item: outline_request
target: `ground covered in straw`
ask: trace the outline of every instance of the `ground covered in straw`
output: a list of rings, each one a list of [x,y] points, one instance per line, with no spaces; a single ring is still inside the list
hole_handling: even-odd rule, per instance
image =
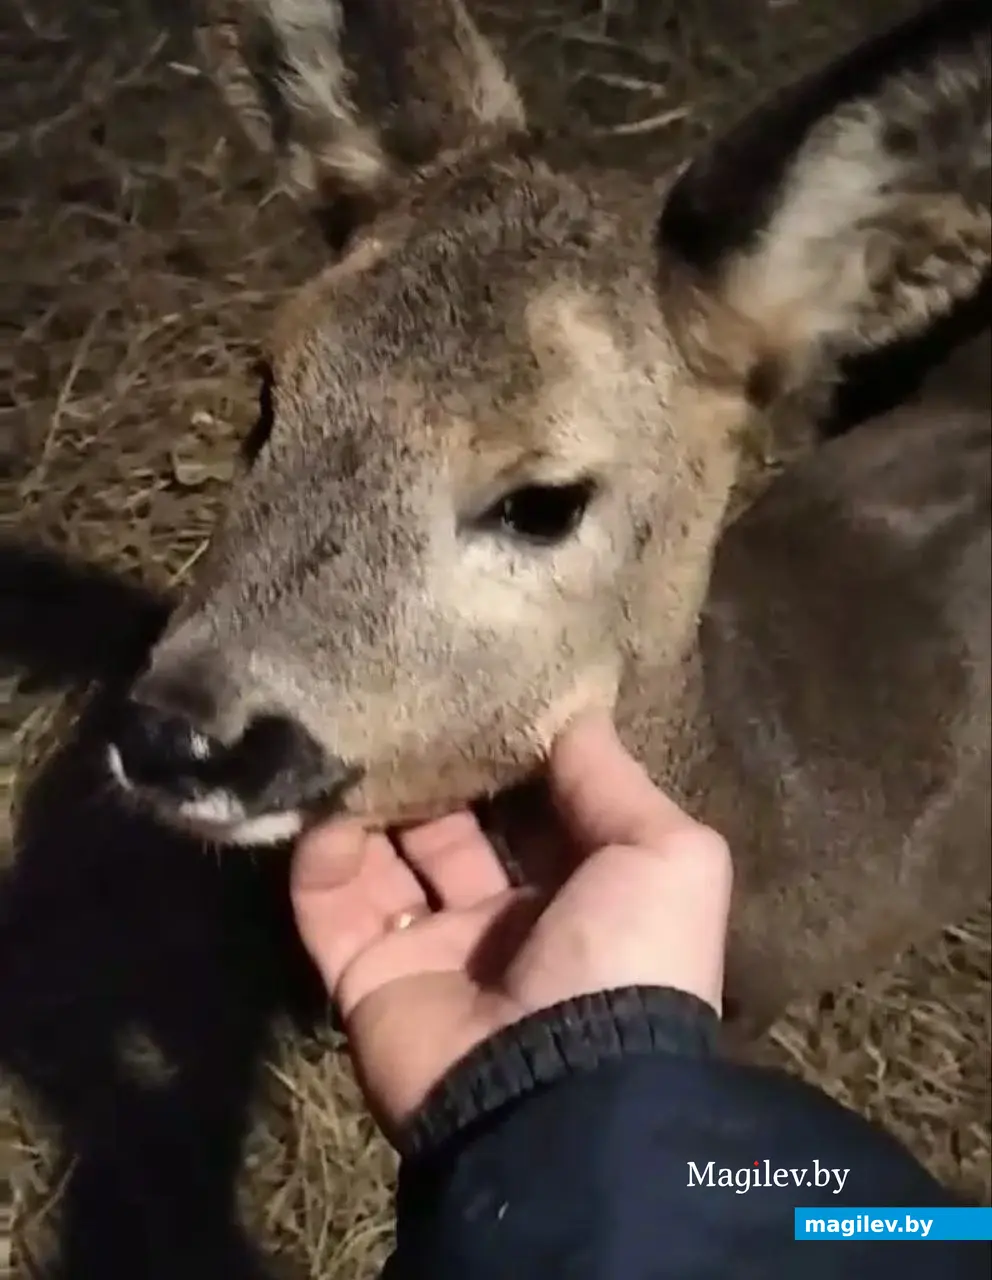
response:
[[[321,258],[320,246],[242,147],[224,140],[214,97],[195,72],[179,6],[153,0],[6,0],[0,20],[0,527],[15,527],[160,583],[183,577],[202,546],[230,471],[233,451],[255,408],[251,362],[274,306]],[[475,0],[481,22],[501,41],[539,117],[579,124],[612,159],[658,171],[718,123],[861,29],[911,6],[905,0],[578,0]],[[867,985],[797,1011],[774,1031],[766,1054],[891,1126],[934,1171],[972,1196],[990,1202],[990,940],[988,911]],[[392,1160],[362,1110],[351,1076],[339,1056],[287,1040],[260,1110],[243,1183],[246,1209],[292,1276],[359,1280],[373,1275],[389,1243]],[[13,1230],[20,1277],[31,1275],[30,1256],[47,1242],[59,1208],[51,1137],[0,1082],[0,1273]],[[51,707],[0,688],[0,793],[11,785],[21,757],[44,732]],[[9,844],[0,794],[0,851]]]

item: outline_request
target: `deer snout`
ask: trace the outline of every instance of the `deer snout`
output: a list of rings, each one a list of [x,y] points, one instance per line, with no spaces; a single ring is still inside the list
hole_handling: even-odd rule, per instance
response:
[[[361,770],[326,752],[301,723],[288,714],[270,713],[254,715],[234,737],[222,737],[214,730],[220,719],[204,688],[187,689],[173,677],[160,681],[153,674],[142,679],[122,706],[107,745],[110,770],[124,789],[144,799],[166,820],[218,842],[242,844],[274,843],[297,835],[309,813],[332,810],[349,787],[361,778]]]

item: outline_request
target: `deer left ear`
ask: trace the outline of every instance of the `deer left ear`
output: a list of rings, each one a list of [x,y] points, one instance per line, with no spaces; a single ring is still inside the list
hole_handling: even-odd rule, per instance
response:
[[[442,154],[481,145],[499,134],[525,132],[526,118],[521,98],[495,50],[476,28],[461,0],[198,0],[201,12],[197,38],[204,67],[257,149],[271,157],[277,171],[303,202],[318,208],[344,196],[364,203],[389,202],[412,181],[418,170]]]
[[[935,4],[772,99],[721,138],[681,174],[668,193],[657,228],[661,303],[688,359],[702,364],[709,375],[744,382],[758,402],[802,383],[814,365],[915,333],[979,286],[992,257],[992,64],[987,0]]]

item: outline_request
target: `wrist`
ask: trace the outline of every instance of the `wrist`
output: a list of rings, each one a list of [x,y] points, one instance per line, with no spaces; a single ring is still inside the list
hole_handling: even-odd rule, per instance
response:
[[[664,1053],[705,1059],[716,1054],[720,1022],[712,1007],[694,995],[667,987],[631,986],[570,998],[528,1016],[492,1035],[470,1052],[447,1073],[399,1133],[397,1145],[404,1157],[423,1156],[473,1124],[477,1124],[516,1100],[576,1073],[593,1071],[602,1065],[623,1059]]]

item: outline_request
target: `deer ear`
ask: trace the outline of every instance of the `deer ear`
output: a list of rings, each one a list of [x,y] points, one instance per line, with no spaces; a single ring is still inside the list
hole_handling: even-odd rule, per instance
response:
[[[499,132],[524,130],[526,123],[522,102],[499,58],[471,21],[459,0],[201,0],[203,17],[196,36],[204,65],[255,146],[272,157],[287,184],[305,199],[323,203],[341,196],[381,198],[441,152],[469,147]]]
[[[800,385],[815,364],[911,335],[978,287],[989,268],[992,185],[990,27],[986,0],[935,4],[765,103],[685,169],[670,189],[656,230],[662,304],[687,357],[712,377],[744,381],[757,401]]]

